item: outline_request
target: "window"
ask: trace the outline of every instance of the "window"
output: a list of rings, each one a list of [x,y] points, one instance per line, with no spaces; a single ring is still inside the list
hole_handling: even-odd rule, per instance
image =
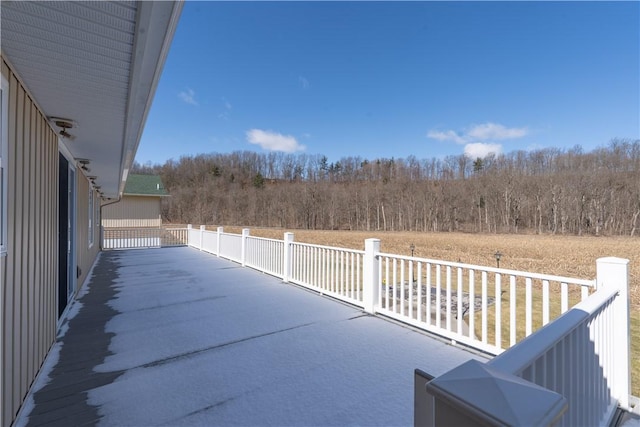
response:
[[[8,104],[8,83],[4,76],[2,76],[0,90],[0,256],[6,255],[7,249],[7,187],[8,175],[7,171],[8,157],[8,115],[9,111]]]
[[[94,194],[93,190],[90,185],[88,196],[88,225],[89,243],[89,247],[92,247],[94,243],[94,220],[95,216],[94,199]]]

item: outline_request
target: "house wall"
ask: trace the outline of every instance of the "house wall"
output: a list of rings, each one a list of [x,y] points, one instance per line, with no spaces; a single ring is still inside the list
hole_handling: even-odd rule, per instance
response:
[[[161,216],[160,197],[150,196],[133,196],[125,195],[120,202],[104,206],[103,213],[102,226],[106,228],[113,227],[161,227]]]
[[[0,261],[0,426],[9,426],[14,419],[56,336],[58,320],[58,204],[59,147],[57,135],[9,65],[1,58],[2,76],[8,80],[9,92],[7,206],[7,251]],[[77,202],[76,261],[82,272],[77,282],[79,290],[99,252],[99,213],[94,215],[94,244],[89,244],[88,210],[89,182],[79,171],[76,175]],[[100,202],[94,192],[96,211]]]
[[[55,338],[57,322],[57,307],[58,247],[57,242],[58,178],[58,147],[57,136],[7,64],[2,59],[2,74],[9,82],[8,195],[8,231],[7,254],[2,258],[0,304],[2,310],[1,351],[1,362],[2,425],[9,425],[19,408],[47,353]]]
[[[100,227],[99,208],[100,202],[97,194],[93,189],[93,211],[89,213],[89,190],[90,186],[89,182],[82,174],[77,173],[77,208],[76,212],[77,224],[76,248],[77,260],[77,264],[80,274],[77,280],[79,290],[84,282],[91,268],[94,263],[100,249]],[[89,234],[89,215],[93,216],[93,243],[90,243]]]

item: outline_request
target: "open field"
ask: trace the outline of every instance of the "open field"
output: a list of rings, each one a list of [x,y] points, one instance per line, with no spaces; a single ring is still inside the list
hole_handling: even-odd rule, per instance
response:
[[[364,240],[368,238],[380,238],[382,252],[411,255],[410,244],[415,244],[414,256],[488,266],[496,266],[495,252],[500,251],[502,256],[499,267],[504,268],[588,279],[595,279],[596,269],[595,260],[600,257],[613,256],[629,259],[631,280],[630,288],[631,302],[636,309],[640,309],[640,238],[618,237],[585,237],[573,236],[440,233],[380,232],[264,229],[252,228],[250,233],[255,236],[282,239],[285,231],[294,232],[295,241],[356,249],[364,249]],[[225,227],[225,232],[240,233],[242,227]],[[215,226],[207,229],[215,230]]]
[[[596,272],[596,259],[600,257],[613,256],[630,259],[630,283],[632,388],[634,396],[640,395],[640,238],[577,236],[475,234],[453,233],[367,232],[292,230],[251,228],[251,234],[255,236],[282,239],[285,231],[293,231],[295,241],[363,250],[365,238],[380,238],[383,252],[407,255],[411,255],[410,244],[415,244],[414,256],[488,266],[496,266],[495,251],[502,252],[500,267],[504,268],[587,279],[594,279]],[[225,227],[225,232],[240,233],[242,227]],[[215,226],[207,228],[215,231]]]

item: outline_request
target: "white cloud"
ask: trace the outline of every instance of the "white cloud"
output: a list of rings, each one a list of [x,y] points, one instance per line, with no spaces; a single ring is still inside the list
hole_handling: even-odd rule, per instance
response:
[[[452,141],[458,144],[464,144],[466,141],[466,139],[455,132],[451,130],[447,131],[434,131],[432,130],[428,132],[427,137],[441,141]]]
[[[493,153],[497,155],[502,152],[502,147],[500,144],[490,143],[483,143],[478,142],[466,144],[464,150],[464,154],[468,157],[473,159],[480,158],[484,158],[490,154]]]
[[[527,128],[507,128],[500,124],[488,123],[473,126],[466,134],[469,137],[475,140],[479,140],[483,141],[490,140],[494,140],[517,139],[526,136],[528,132]]]
[[[196,102],[195,98],[195,92],[191,89],[187,89],[186,91],[182,91],[178,94],[179,98],[183,100],[185,103],[198,106],[197,100]]]
[[[431,130],[427,133],[427,137],[442,141],[452,141],[458,144],[465,144],[474,141],[499,140],[522,138],[528,134],[528,128],[508,128],[502,125],[488,122],[483,124],[473,126],[469,129],[462,132],[458,132],[451,130],[443,131]]]
[[[302,76],[299,76],[298,78],[299,82],[303,89],[308,89],[310,86],[309,80]]]
[[[270,131],[266,131],[259,129],[252,129],[246,132],[246,137],[248,142],[258,145],[262,148],[269,151],[281,151],[287,153],[292,153],[298,151],[303,151],[306,147],[303,145],[299,144],[295,137]]]
[[[473,126],[461,132],[457,132],[453,130],[440,131],[438,130],[431,130],[427,133],[427,137],[433,139],[441,141],[451,141],[460,145],[465,145],[464,154],[472,158],[483,158],[491,153],[500,154],[502,151],[502,145],[487,141],[519,139],[529,134],[527,127],[519,128],[508,128],[502,125],[489,122],[483,124]]]

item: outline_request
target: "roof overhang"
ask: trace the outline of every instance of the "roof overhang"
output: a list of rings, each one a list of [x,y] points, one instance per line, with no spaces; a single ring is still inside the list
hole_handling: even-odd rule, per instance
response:
[[[100,186],[105,198],[116,198],[121,194],[136,153],[148,113],[183,5],[182,1],[129,1],[113,2],[91,1],[34,2],[30,1],[3,2],[0,6],[2,55],[12,67],[35,102],[48,118],[53,129],[59,132],[65,129],[56,125],[54,117],[71,120],[73,127],[65,130],[73,138],[61,137],[61,142],[76,160],[86,159],[87,175],[95,176],[96,185]]]

